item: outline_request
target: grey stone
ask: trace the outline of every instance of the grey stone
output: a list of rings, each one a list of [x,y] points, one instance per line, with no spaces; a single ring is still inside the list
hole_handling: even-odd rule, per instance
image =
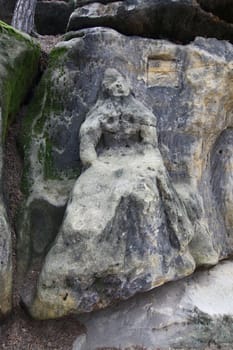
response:
[[[141,290],[147,290],[160,284],[158,276],[161,270],[161,283],[192,273],[195,267],[213,265],[232,254],[233,248],[231,228],[231,171],[224,173],[223,167],[231,169],[232,85],[232,72],[233,52],[231,43],[214,39],[197,38],[193,43],[183,46],[165,41],[123,36],[113,30],[104,28],[95,28],[66,34],[64,42],[59,43],[51,54],[49,66],[40,84],[25,123],[24,130],[29,136],[25,154],[26,169],[24,182],[27,186],[24,216],[19,227],[19,266],[23,270],[39,258],[42,260],[49,250],[41,275],[35,298],[27,298],[27,305],[35,318],[50,318],[62,316],[71,312],[89,311],[95,308],[105,306],[115,299],[126,298]],[[140,152],[143,142],[144,133],[138,134],[143,122],[132,124],[128,116],[120,120],[116,111],[124,116],[131,115],[134,107],[136,120],[154,120],[150,125],[152,141]],[[127,234],[132,242],[133,254],[129,254],[131,262],[120,272],[125,244],[119,228],[127,225],[127,216],[132,224],[128,228]],[[122,123],[130,132],[126,138],[122,132],[118,133],[119,139],[110,131],[115,122]],[[144,278],[130,278],[131,283],[122,287],[123,276],[127,275],[135,261],[135,276]],[[148,229],[143,235],[139,234],[142,226],[150,226],[153,220],[162,224],[158,232]],[[115,69],[119,75],[117,79],[109,79],[110,88],[104,89],[108,69]],[[153,254],[158,260],[158,271],[153,275],[149,270],[154,268],[149,259]],[[145,199],[154,196],[154,200],[147,217]],[[39,217],[44,219],[35,221],[32,212],[35,205]],[[153,242],[159,242],[159,250],[153,251]],[[114,183],[113,198],[107,193]],[[122,147],[126,149],[128,156],[121,157]],[[119,271],[114,264],[115,256],[119,261]],[[122,83],[117,93],[118,78]],[[117,89],[113,94],[109,97],[110,89]],[[104,164],[105,157],[109,157],[109,164]],[[159,215],[150,214],[157,210],[161,210]],[[140,256],[141,250],[145,257],[145,263]],[[63,213],[66,213],[59,231]],[[136,131],[136,137],[128,136]],[[79,152],[84,166],[82,170]],[[78,135],[82,124],[80,141]],[[79,228],[83,219],[83,229]],[[145,189],[140,191],[142,183]],[[133,225],[134,232],[129,232]],[[113,273],[109,274],[110,265]],[[111,115],[118,117],[112,120]],[[155,135],[156,128],[158,147]]]
[[[172,282],[155,290],[136,297],[107,309],[80,317],[80,321],[84,323],[87,329],[87,336],[78,337],[73,345],[73,350],[91,350],[116,348],[120,350],[137,348],[149,350],[159,349],[164,350],[172,350],[179,349],[192,350],[196,349],[203,350],[214,350],[221,349],[228,350],[232,348],[233,336],[232,330],[233,310],[232,296],[233,288],[232,278],[233,268],[233,262],[224,262],[209,270],[196,272],[193,276],[180,281]]]
[[[210,37],[232,41],[233,25],[229,14],[233,12],[227,8],[226,4],[219,10],[216,3],[212,7],[205,4],[201,6],[205,1],[200,1],[201,5],[196,1],[190,0],[124,0],[126,1],[108,2],[98,2],[90,1],[82,6],[79,5],[71,15],[68,25],[68,31],[100,26],[105,27],[110,27],[126,35],[136,35],[153,38],[161,38],[186,43],[192,40],[197,36]],[[220,19],[210,12],[211,9],[215,13],[222,12]]]

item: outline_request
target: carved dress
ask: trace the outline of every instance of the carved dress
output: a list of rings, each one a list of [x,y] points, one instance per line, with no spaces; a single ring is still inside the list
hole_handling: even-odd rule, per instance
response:
[[[40,284],[46,286],[49,280],[53,280],[52,288],[58,290],[61,295],[69,295],[69,309],[73,302],[73,310],[84,312],[103,307],[117,299],[125,299],[139,292],[151,289],[167,281],[190,274],[196,267],[187,247],[193,235],[192,227],[189,221],[183,204],[180,200],[171,183],[163,163],[162,157],[157,145],[156,119],[153,113],[129,93],[127,96],[110,96],[99,99],[88,115],[80,130],[80,154],[85,170],[76,182],[70,197],[62,226],[55,244],[48,255],[40,279]],[[59,306],[66,307],[67,303],[58,298]],[[43,299],[43,289],[39,298]],[[48,293],[49,285],[45,291]]]

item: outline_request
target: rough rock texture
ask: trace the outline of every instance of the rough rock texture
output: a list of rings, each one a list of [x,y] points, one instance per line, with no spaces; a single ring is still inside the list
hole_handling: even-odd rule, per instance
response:
[[[189,0],[139,0],[135,1],[129,0],[109,2],[89,2],[85,5],[78,7],[71,15],[68,26],[68,30],[76,30],[87,27],[105,26],[113,28],[124,34],[131,35],[136,35],[153,38],[162,38],[185,43],[193,40],[196,36],[211,37],[232,41],[233,25],[227,22],[228,18],[217,17],[219,10],[217,4],[211,6],[209,5],[201,7],[197,1]],[[222,5],[222,12],[227,14],[226,4],[224,8]],[[216,12],[216,17],[212,14]]]
[[[57,45],[51,55],[48,69],[41,82],[24,127],[25,135],[30,133],[25,149],[26,168],[24,179],[25,190],[28,196],[24,208],[24,214],[19,231],[19,263],[22,271],[45,256],[59,230],[70,190],[74,185],[59,234],[44,264],[35,298],[28,292],[25,301],[33,315],[38,318],[48,318],[62,316],[71,312],[82,312],[105,306],[115,299],[126,298],[138,292],[191,273],[196,266],[212,265],[232,254],[233,248],[232,225],[231,143],[232,119],[232,76],[233,54],[232,45],[223,41],[199,38],[187,46],[173,44],[166,41],[126,37],[110,29],[96,28],[68,34],[65,41]],[[144,125],[148,130],[148,117],[155,122],[150,123],[152,141],[148,151],[144,137],[148,133],[140,130]],[[108,81],[111,87],[106,88],[106,75],[109,68],[114,68],[119,78]],[[79,152],[85,166],[81,177],[75,182],[81,171]],[[86,117],[81,132],[81,144],[79,148],[79,136],[80,126]],[[124,124],[127,132],[115,132]],[[118,96],[110,93],[114,89],[119,89]],[[133,86],[131,94],[126,86]],[[155,130],[158,137],[157,147]]]
[[[156,349],[165,350],[172,349],[198,350],[219,349],[228,350],[232,348],[233,338],[232,326],[233,316],[233,305],[232,301],[233,283],[231,278],[233,271],[233,263],[231,261],[222,263],[208,271],[201,271],[186,279],[168,284],[153,291],[136,297],[131,300],[106,310],[82,317],[81,321],[87,326],[87,336],[83,335],[77,339],[73,346],[73,350],[117,349],[135,349],[152,350]]]
[[[1,185],[0,198],[0,318],[8,313],[11,307],[11,296],[12,288],[11,233],[8,221],[4,202],[3,193],[4,188],[3,169],[4,140],[7,132],[7,128],[12,118],[19,108],[28,91],[33,79],[37,73],[37,66],[39,58],[39,49],[29,37],[23,36],[0,21],[0,130],[1,134],[0,139],[0,181]]]
[[[157,0],[126,0],[122,1],[110,0],[102,0],[98,1],[90,0],[38,0],[35,19],[37,30],[40,34],[48,34],[46,35],[65,33],[71,11],[77,8],[70,18],[68,30],[101,25],[114,28],[125,34],[142,35],[147,37],[162,38],[167,38],[184,41],[191,40],[197,35],[216,37],[220,39],[225,39],[232,40],[232,31],[233,13],[231,0]],[[15,5],[16,0],[0,0],[0,19],[10,23]]]

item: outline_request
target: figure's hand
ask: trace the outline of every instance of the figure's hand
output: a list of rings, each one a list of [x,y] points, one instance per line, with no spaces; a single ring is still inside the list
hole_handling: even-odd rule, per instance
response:
[[[97,155],[95,149],[92,145],[90,145],[86,148],[84,149],[83,150],[81,146],[80,149],[80,156],[82,163],[85,167],[88,167],[93,164],[93,162],[97,159]]]
[[[90,119],[86,120],[83,124],[80,129],[80,158],[84,166],[87,167],[93,164],[93,162],[97,160],[97,158],[96,147],[98,143],[101,136],[101,131],[100,127],[99,118],[95,119]]]
[[[144,125],[142,126],[141,127],[140,134],[144,143],[147,144],[152,145],[154,147],[158,146],[157,145],[157,135],[156,128],[154,126],[150,126]]]

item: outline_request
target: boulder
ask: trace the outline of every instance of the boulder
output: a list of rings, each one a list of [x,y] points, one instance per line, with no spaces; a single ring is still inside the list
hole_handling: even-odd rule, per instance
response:
[[[196,36],[211,37],[232,41],[233,26],[231,22],[228,9],[222,6],[223,16],[218,17],[219,10],[215,0],[215,6],[202,5],[205,1],[200,1],[200,5],[197,1],[189,0],[134,0],[124,0],[126,1],[108,2],[89,2],[76,8],[70,17],[68,25],[68,31],[100,26],[113,28],[122,33],[128,35],[138,35],[143,37],[168,39],[177,42],[187,43],[193,40]],[[228,18],[230,22],[227,22]]]
[[[36,9],[35,19],[35,23],[36,29],[40,35],[54,35],[58,34],[65,33],[68,21],[71,14],[74,8],[72,1],[38,1]]]
[[[23,101],[37,73],[40,51],[38,46],[28,37],[21,34],[0,21],[0,111],[0,128],[1,132],[0,151],[0,179],[1,183],[0,202],[0,291],[0,317],[4,316],[11,310],[12,276],[12,268],[11,231],[8,220],[6,210],[2,189],[4,188],[3,168],[4,166],[4,143],[7,133],[7,129],[15,114],[19,109],[20,105]]]
[[[139,292],[149,290],[166,282],[187,276],[198,266],[211,266],[233,253],[231,180],[232,104],[233,89],[232,82],[233,51],[230,43],[213,39],[197,38],[194,42],[184,46],[165,41],[125,36],[107,28],[94,28],[66,34],[65,41],[58,44],[51,54],[49,66],[40,83],[23,128],[24,134],[28,136],[25,145],[25,159],[24,188],[27,196],[19,228],[19,263],[21,272],[43,266],[35,291],[26,293],[23,298],[33,317],[41,319],[61,317],[70,313],[88,312],[108,305],[116,300],[128,298]]]
[[[82,350],[113,349],[126,350],[141,349],[152,350],[156,349],[165,350],[171,349],[200,350],[215,350],[219,349],[228,350],[232,348],[233,336],[232,330],[233,310],[232,296],[233,286],[231,277],[233,272],[233,262],[224,262],[209,270],[197,272],[191,277],[175,282],[170,283],[146,294],[138,296],[108,309],[80,317],[80,321],[85,324],[88,334],[78,337],[73,346],[73,350]]]

